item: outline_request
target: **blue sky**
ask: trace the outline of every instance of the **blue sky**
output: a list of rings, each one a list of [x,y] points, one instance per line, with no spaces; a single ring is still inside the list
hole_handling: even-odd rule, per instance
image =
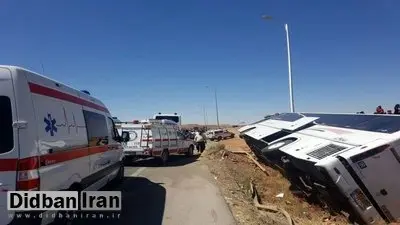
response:
[[[386,109],[399,102],[400,38],[400,0],[341,0],[331,1],[309,0],[300,1],[288,0],[271,1],[265,0],[242,1],[236,0],[185,0],[155,1],[143,0],[121,1],[41,1],[22,1],[2,0],[1,4],[0,23],[2,30],[0,37],[0,64],[18,65],[41,73],[44,64],[45,75],[80,89],[86,89],[105,103],[114,115],[124,120],[142,119],[147,118],[158,112],[176,112],[182,114],[184,123],[203,122],[203,104],[206,108],[209,123],[215,123],[215,106],[212,88],[217,88],[221,123],[251,122],[268,113],[289,111],[286,46],[283,24],[287,22],[290,28],[295,101],[296,111],[340,112],[371,111],[380,103]],[[275,17],[270,21],[264,21],[259,18],[265,13]]]

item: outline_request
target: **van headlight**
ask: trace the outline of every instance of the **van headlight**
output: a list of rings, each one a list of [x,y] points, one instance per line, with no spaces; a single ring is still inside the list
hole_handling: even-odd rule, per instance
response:
[[[363,193],[360,189],[355,189],[350,195],[351,197],[360,208],[361,209],[364,211],[372,207],[372,204],[370,202]]]

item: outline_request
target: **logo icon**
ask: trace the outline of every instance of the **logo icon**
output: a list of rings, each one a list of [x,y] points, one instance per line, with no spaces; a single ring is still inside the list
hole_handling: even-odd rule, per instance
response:
[[[50,132],[51,137],[52,136],[54,136],[54,133],[57,132],[57,127],[55,126],[56,122],[56,120],[50,116],[52,115],[50,114],[48,114],[46,119],[46,117],[44,117],[44,121],[46,125],[45,129],[46,133],[49,132]]]
[[[133,135],[131,138],[133,140],[137,138],[138,136],[138,135],[135,131],[131,131],[130,134]]]

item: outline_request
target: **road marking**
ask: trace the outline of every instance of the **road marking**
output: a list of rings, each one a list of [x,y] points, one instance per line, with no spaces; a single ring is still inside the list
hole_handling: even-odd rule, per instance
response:
[[[134,177],[140,176],[138,175],[146,169],[147,168],[143,167],[141,167],[129,176]]]

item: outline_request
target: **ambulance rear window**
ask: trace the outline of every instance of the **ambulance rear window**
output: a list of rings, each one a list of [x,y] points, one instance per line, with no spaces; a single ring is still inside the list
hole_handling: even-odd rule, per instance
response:
[[[14,144],[13,143],[13,134],[12,119],[12,115],[11,102],[9,98],[5,96],[0,96],[0,153],[4,153],[9,151],[13,149]]]

